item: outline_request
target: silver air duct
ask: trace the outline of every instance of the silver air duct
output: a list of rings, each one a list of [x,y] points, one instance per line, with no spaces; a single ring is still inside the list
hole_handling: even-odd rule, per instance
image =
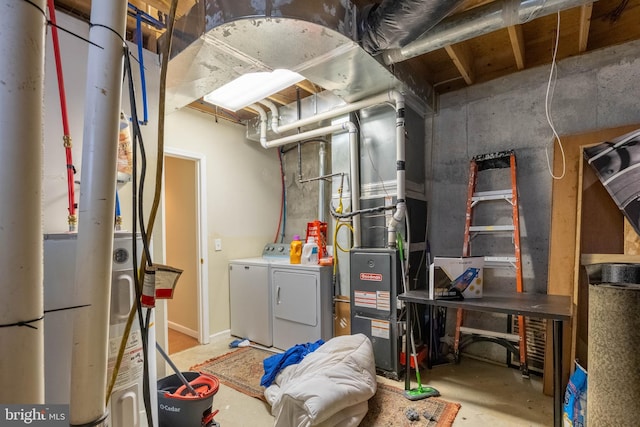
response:
[[[438,49],[514,25],[522,24],[537,18],[582,5],[593,3],[593,1],[583,0],[504,0],[490,3],[485,6],[474,8],[450,18],[444,20],[435,26],[421,37],[402,47],[386,50],[382,55],[385,63],[389,65],[401,62]]]
[[[363,9],[362,18],[359,26],[361,45],[370,54],[375,55],[384,50],[401,47],[414,40],[427,31],[447,16],[461,4],[463,0],[442,1],[438,0],[427,1],[423,0],[384,0],[381,4],[367,7]]]

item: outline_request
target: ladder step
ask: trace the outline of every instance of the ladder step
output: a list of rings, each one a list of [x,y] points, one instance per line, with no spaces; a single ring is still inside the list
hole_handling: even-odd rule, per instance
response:
[[[497,338],[501,338],[513,342],[520,342],[520,336],[517,334],[512,334],[492,331],[484,330],[462,326],[460,328],[460,333],[472,334],[476,335]]]
[[[470,226],[468,231],[475,233],[482,233],[501,232],[505,232],[514,231],[515,229],[514,225],[490,225],[486,226]]]
[[[510,268],[515,267],[516,257],[508,256],[501,257],[493,256],[484,256],[484,268]]]
[[[477,201],[500,200],[510,200],[514,197],[511,189],[507,189],[505,190],[499,190],[479,192],[474,193],[472,197],[472,201]]]

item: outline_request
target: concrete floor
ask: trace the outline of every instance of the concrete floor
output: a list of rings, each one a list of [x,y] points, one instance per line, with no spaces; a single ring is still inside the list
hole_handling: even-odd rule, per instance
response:
[[[421,375],[423,383],[435,387],[440,391],[442,399],[462,404],[453,426],[481,426],[502,427],[525,426],[553,426],[553,405],[552,398],[542,394],[542,377],[533,376],[528,380],[522,379],[518,370],[502,367],[464,357],[459,365],[440,365],[431,370],[423,369]],[[214,419],[223,427],[251,427],[272,426],[274,421],[267,404],[257,399],[247,396],[221,384],[213,402],[213,409],[220,410]],[[214,338],[209,345],[195,347],[172,355],[171,358],[180,370],[187,370],[192,366],[229,351],[228,344],[233,339],[227,335]],[[404,382],[399,382],[380,377],[379,382],[384,382],[404,389]],[[414,377],[412,387],[416,385]]]

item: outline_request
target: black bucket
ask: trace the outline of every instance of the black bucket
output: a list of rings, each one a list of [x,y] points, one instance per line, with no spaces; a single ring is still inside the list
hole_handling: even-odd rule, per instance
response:
[[[198,427],[215,425],[213,420],[212,409],[213,397],[218,390],[219,382],[215,377],[194,372],[183,372],[181,373],[197,392],[198,396],[191,395],[177,375],[172,375],[159,380],[157,384],[158,396],[158,415],[159,427]]]

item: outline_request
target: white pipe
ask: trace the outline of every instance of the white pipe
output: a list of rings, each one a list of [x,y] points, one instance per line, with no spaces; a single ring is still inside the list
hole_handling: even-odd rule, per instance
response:
[[[127,0],[92,1],[90,41],[99,46],[89,45],[84,122],[81,186],[75,280],[76,300],[90,304],[89,308],[76,310],[74,321],[70,407],[70,424],[80,424],[93,423],[105,416],[110,299],[116,179],[117,147],[122,86],[123,58],[123,43],[120,37],[124,36],[127,14]],[[108,418],[96,425],[109,425]]]
[[[403,223],[406,212],[406,205],[405,196],[406,192],[405,185],[405,113],[404,99],[399,97],[395,100],[396,118],[396,174],[397,196],[396,211],[392,216],[388,225],[388,247],[396,247],[396,233],[397,225]]]
[[[0,58],[0,124],[3,134],[0,146],[0,270],[2,274],[0,281],[0,324],[5,325],[41,319],[28,324],[33,327],[17,326],[0,328],[0,401],[4,404],[44,404],[44,356],[43,313],[43,239],[41,198],[42,194],[42,177],[43,109],[46,19],[38,9],[46,9],[45,0],[33,0],[33,5],[23,1],[0,0]]]
[[[272,102],[266,99],[259,102],[261,103],[269,108],[271,112],[271,128],[273,132],[277,134],[281,133],[279,126],[279,112],[277,106]]]
[[[351,195],[351,207],[352,211],[356,211],[360,209],[360,192],[359,169],[357,127],[351,122],[345,122],[338,124],[329,126],[289,136],[266,142],[262,144],[264,148],[270,148],[277,147],[315,137],[331,134],[345,129],[349,134],[349,141],[351,162],[350,173]],[[360,234],[360,219],[358,215],[353,218],[354,238],[354,247],[360,247],[361,241]],[[266,127],[263,134],[261,131],[260,141],[266,141]]]
[[[404,97],[399,91],[390,90],[385,93],[296,121],[283,126],[278,125],[279,112],[275,104],[267,100],[259,101],[270,108],[272,115],[272,131],[279,133],[332,118],[371,106],[386,103],[392,103],[396,111],[396,132],[397,196],[396,211],[389,221],[388,228],[388,247],[396,247],[396,239],[395,234],[397,225],[403,221],[406,213],[405,166],[405,104]],[[261,134],[260,139],[264,148],[269,148],[331,133],[344,129],[349,130],[350,135],[351,181],[352,211],[356,213],[360,208],[359,155],[355,124],[349,122],[300,133],[270,141],[266,141],[266,123],[263,127],[264,118],[261,114]],[[361,242],[360,233],[360,218],[357,214],[353,217],[354,237],[354,247],[360,247]]]
[[[306,118],[295,121],[291,123],[279,126],[278,121],[279,114],[276,106],[271,102],[267,100],[259,101],[263,104],[269,107],[272,113],[272,130],[276,133],[282,133],[322,121],[343,115],[368,107],[388,102],[395,102],[397,98],[402,96],[397,90],[389,90],[387,92],[359,101],[335,108],[328,111],[310,116]]]
[[[332,125],[288,136],[269,141],[267,141],[262,147],[268,148],[279,147],[291,143],[327,135],[343,130],[349,130],[345,123],[339,123],[341,124]]]

